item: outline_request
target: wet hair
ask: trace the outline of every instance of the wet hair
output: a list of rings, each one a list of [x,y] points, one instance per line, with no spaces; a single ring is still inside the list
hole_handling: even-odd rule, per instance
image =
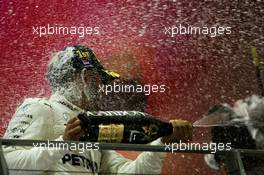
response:
[[[226,144],[227,143],[231,143],[231,147],[233,148],[240,149],[256,149],[256,143],[254,139],[252,137],[247,127],[245,126],[227,126],[221,127],[217,126],[212,128],[211,133],[212,138],[212,142],[217,143],[222,143]],[[220,163],[224,161],[225,156],[221,154],[217,153],[216,152],[215,157],[216,162]],[[244,158],[244,161],[247,161],[247,158]]]
[[[257,125],[263,121],[263,112],[264,107],[262,99],[258,97],[253,95],[253,96],[245,99],[245,100],[238,100],[233,108],[224,108],[223,106],[220,108],[215,107],[209,110],[208,114],[212,113],[216,111],[222,114],[223,112],[227,118],[227,119],[235,121],[233,125],[223,126],[218,126],[212,127],[211,132],[212,142],[217,143],[231,143],[231,147],[235,149],[257,149],[259,143],[257,139],[253,137],[251,129],[247,124],[249,123],[244,121],[248,121],[253,124],[252,127],[262,132],[263,127]],[[263,174],[263,166],[263,160],[257,156],[252,156],[244,155],[241,157],[246,173],[249,174]],[[214,155],[215,160],[218,164],[227,163],[228,159],[226,155],[216,152]],[[244,122],[238,122],[242,121]]]
[[[212,137],[212,141],[218,143],[231,143],[232,148],[247,149],[255,149],[256,147],[256,146],[255,142],[250,133],[247,127],[248,126],[226,126],[222,127],[218,126],[212,128],[211,133]]]
[[[73,59],[74,55],[73,51],[74,47],[68,47],[64,49],[66,50],[60,51],[58,52],[53,55],[48,65],[46,76],[50,84],[53,93],[54,92],[58,91],[62,88],[68,88],[70,84],[71,84],[75,81],[77,76],[80,74],[80,70],[75,68],[73,65],[72,57]]]
[[[240,123],[239,125],[219,126],[212,127],[211,132],[211,134],[212,142],[217,143],[225,143],[223,144],[231,143],[231,147],[233,148],[242,149],[256,149],[256,143],[254,139],[252,137],[250,132],[245,124]],[[238,119],[239,117],[232,109],[226,106],[222,105],[215,105],[215,106],[211,108],[208,112],[208,116],[209,115],[215,112],[219,112],[226,115],[223,115],[229,120],[231,120],[235,118]],[[215,161],[219,163],[224,161],[224,155],[216,153],[215,156]]]
[[[211,131],[212,137],[212,141],[215,143],[222,143],[226,144],[227,143],[231,143],[231,147],[237,149],[256,149],[256,143],[254,139],[252,137],[247,127],[245,126],[230,126],[220,127],[216,126],[218,127],[213,127]],[[242,159],[246,172],[250,171],[259,164],[259,160],[257,157],[249,156],[243,156]],[[226,162],[226,156],[223,154],[216,152],[214,156],[216,162],[219,164]]]
[[[212,127],[211,132],[212,141],[216,143],[231,143],[232,148],[239,148],[252,149],[256,148],[256,145],[254,140],[252,137],[250,132],[245,124],[240,123],[237,126],[234,122],[234,125],[222,126],[218,126]],[[208,114],[209,115],[216,112],[220,113],[227,118],[224,119],[227,120],[237,119],[241,116],[239,116],[230,108],[226,106],[222,105],[216,105],[209,109]]]

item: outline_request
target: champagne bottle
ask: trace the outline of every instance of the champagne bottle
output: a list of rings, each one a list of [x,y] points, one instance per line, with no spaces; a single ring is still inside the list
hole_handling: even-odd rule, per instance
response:
[[[81,121],[81,125],[85,133],[81,139],[82,141],[103,142],[129,143],[145,144],[157,139],[163,136],[167,136],[173,133],[173,127],[171,123],[160,120],[148,114],[142,112],[136,111],[100,111],[96,112],[88,112],[79,114],[78,117]]]

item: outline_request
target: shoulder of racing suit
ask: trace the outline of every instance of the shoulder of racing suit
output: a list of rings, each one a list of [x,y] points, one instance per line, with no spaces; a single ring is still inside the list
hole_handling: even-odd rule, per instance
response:
[[[49,102],[46,98],[28,98],[24,100],[24,101],[17,109],[15,113],[9,123],[8,127],[4,136],[6,138],[19,139],[17,138],[26,139],[31,137],[27,137],[33,132],[38,132],[39,129],[40,131],[40,127],[45,127],[47,128],[45,133],[41,134],[41,135],[45,137],[51,135],[52,135],[51,131],[54,120],[53,117],[53,109]],[[30,138],[33,139],[44,139],[39,137],[38,137],[36,138]]]

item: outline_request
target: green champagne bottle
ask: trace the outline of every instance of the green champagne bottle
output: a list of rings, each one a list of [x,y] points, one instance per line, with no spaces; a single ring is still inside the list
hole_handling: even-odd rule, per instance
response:
[[[101,142],[129,143],[145,144],[155,140],[163,136],[167,136],[173,133],[173,127],[171,123],[163,121],[143,112],[135,111],[99,111],[97,112],[88,112],[79,114],[78,117],[81,121],[81,125],[85,133],[81,138],[82,141]]]

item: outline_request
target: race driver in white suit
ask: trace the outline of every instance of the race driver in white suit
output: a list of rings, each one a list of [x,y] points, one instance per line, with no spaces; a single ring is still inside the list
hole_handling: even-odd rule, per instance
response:
[[[117,73],[105,69],[96,57],[92,50],[87,47],[78,45],[66,47],[65,49],[54,54],[48,66],[47,77],[51,86],[52,94],[49,98],[30,98],[25,100],[17,109],[10,122],[6,132],[3,138],[16,139],[53,140],[62,141],[69,140],[78,141],[83,133],[81,126],[81,121],[76,117],[80,112],[87,111],[99,111],[100,101],[103,97],[103,93],[99,93],[98,89],[100,84],[106,84],[119,77]],[[125,158],[121,155],[114,151],[85,150],[85,151],[78,150],[54,149],[35,147],[5,147],[3,152],[11,174],[61,174],[65,175],[74,174],[152,174],[160,174],[164,158],[166,157],[166,153],[148,152],[143,152],[134,160],[130,160]],[[176,132],[171,136],[161,138],[152,142],[151,145],[161,145],[168,142],[191,139],[192,133],[192,128],[189,122],[180,120],[174,122],[175,126],[179,125]]]

